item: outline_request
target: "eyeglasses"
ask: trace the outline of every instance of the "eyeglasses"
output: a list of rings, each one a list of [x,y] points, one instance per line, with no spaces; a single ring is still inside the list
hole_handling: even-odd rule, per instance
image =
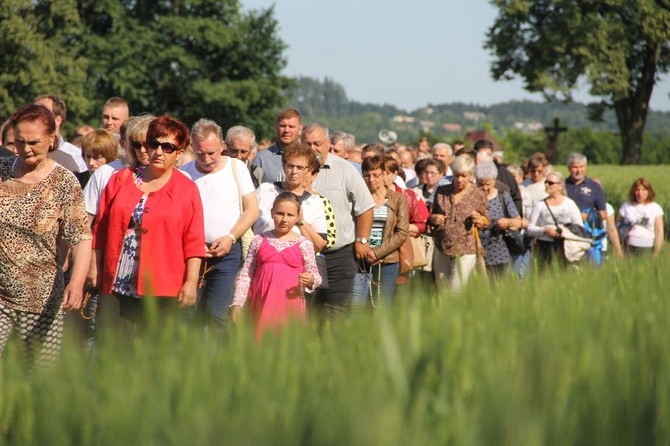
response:
[[[140,152],[144,146],[143,143],[143,142],[133,140],[129,140],[129,144],[132,150]]]
[[[308,167],[309,166],[305,166],[290,164],[285,164],[285,169],[288,170],[296,170],[299,172],[304,172]]]
[[[562,184],[559,182],[553,182],[549,180],[545,180],[545,185],[551,185]]]
[[[160,142],[155,139],[146,141],[145,145],[148,149],[152,150],[156,150],[160,147],[165,154],[170,154],[178,150],[178,147],[172,143],[168,142]]]
[[[367,173],[363,175],[364,180],[365,179],[379,179],[382,175],[382,173]]]

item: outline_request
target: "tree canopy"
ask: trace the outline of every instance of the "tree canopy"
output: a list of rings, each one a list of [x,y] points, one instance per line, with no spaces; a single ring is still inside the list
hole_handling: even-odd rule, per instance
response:
[[[659,73],[666,73],[670,67],[670,9],[666,2],[650,0],[627,1],[623,0],[594,1],[588,0],[492,0],[499,11],[498,16],[488,32],[485,46],[493,53],[492,75],[496,79],[509,79],[515,76],[523,77],[528,91],[542,92],[548,97],[570,100],[572,90],[584,81],[588,83],[590,94],[602,98],[601,102],[592,105],[593,116],[598,118],[608,106],[615,110],[622,141],[621,163],[640,163],[642,139],[647,116],[649,100]]]
[[[283,56],[285,45],[279,38],[273,8],[242,13],[238,0],[175,0],[171,1],[121,0],[0,0],[0,41],[2,72],[0,76],[0,115],[7,115],[18,106],[31,101],[37,94],[54,93],[64,98],[77,119],[96,123],[103,103],[111,96],[119,96],[129,101],[132,113],[148,112],[173,114],[189,124],[201,117],[214,119],[225,127],[241,123],[254,129],[261,135],[269,133],[277,110],[284,102],[284,92],[291,82],[280,74],[286,62]]]

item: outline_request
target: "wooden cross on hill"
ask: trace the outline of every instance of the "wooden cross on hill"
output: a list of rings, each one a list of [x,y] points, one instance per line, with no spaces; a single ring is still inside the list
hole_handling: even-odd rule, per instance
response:
[[[567,131],[567,127],[561,127],[560,122],[558,118],[554,118],[552,127],[545,127],[544,130],[547,135],[548,139],[547,144],[546,157],[551,164],[554,164],[556,160],[557,145],[560,133]]]

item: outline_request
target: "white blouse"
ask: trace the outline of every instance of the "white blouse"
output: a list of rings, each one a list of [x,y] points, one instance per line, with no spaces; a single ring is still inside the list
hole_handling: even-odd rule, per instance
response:
[[[527,230],[527,234],[540,240],[547,241],[553,241],[553,238],[544,234],[544,227],[549,226],[556,229],[556,225],[548,208],[546,203],[542,200],[535,204],[531,213]],[[562,203],[557,206],[550,206],[552,212],[555,217],[558,224],[563,225],[577,224],[583,226],[581,213],[575,202],[571,199],[567,197],[563,197]]]
[[[650,248],[654,246],[655,234],[655,222],[658,217],[664,215],[663,210],[659,204],[654,202],[645,204],[627,202],[623,203],[619,211],[618,215],[626,223],[633,225],[628,235],[627,244],[631,246],[643,248]]]

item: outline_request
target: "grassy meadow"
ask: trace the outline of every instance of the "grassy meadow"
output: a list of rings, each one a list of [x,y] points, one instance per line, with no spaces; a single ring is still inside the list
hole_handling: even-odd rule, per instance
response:
[[[601,268],[536,273],[522,282],[511,277],[494,289],[476,278],[461,295],[419,290],[402,293],[392,311],[363,312],[319,330],[316,324],[294,324],[255,343],[252,328],[244,323],[221,339],[169,320],[158,320],[130,347],[113,338],[102,339],[93,358],[83,354],[77,344],[68,339],[55,369],[27,379],[18,365],[16,344],[9,345],[0,364],[0,444],[76,445],[81,444],[195,445],[216,444],[281,445],[406,445],[451,444],[458,445],[669,444],[670,436],[670,302],[668,298],[670,256],[666,251],[659,259],[613,260]],[[637,174],[630,168],[592,168],[589,173],[602,179],[616,208]],[[652,181],[666,210],[669,194],[663,167],[644,167],[644,175]]]

